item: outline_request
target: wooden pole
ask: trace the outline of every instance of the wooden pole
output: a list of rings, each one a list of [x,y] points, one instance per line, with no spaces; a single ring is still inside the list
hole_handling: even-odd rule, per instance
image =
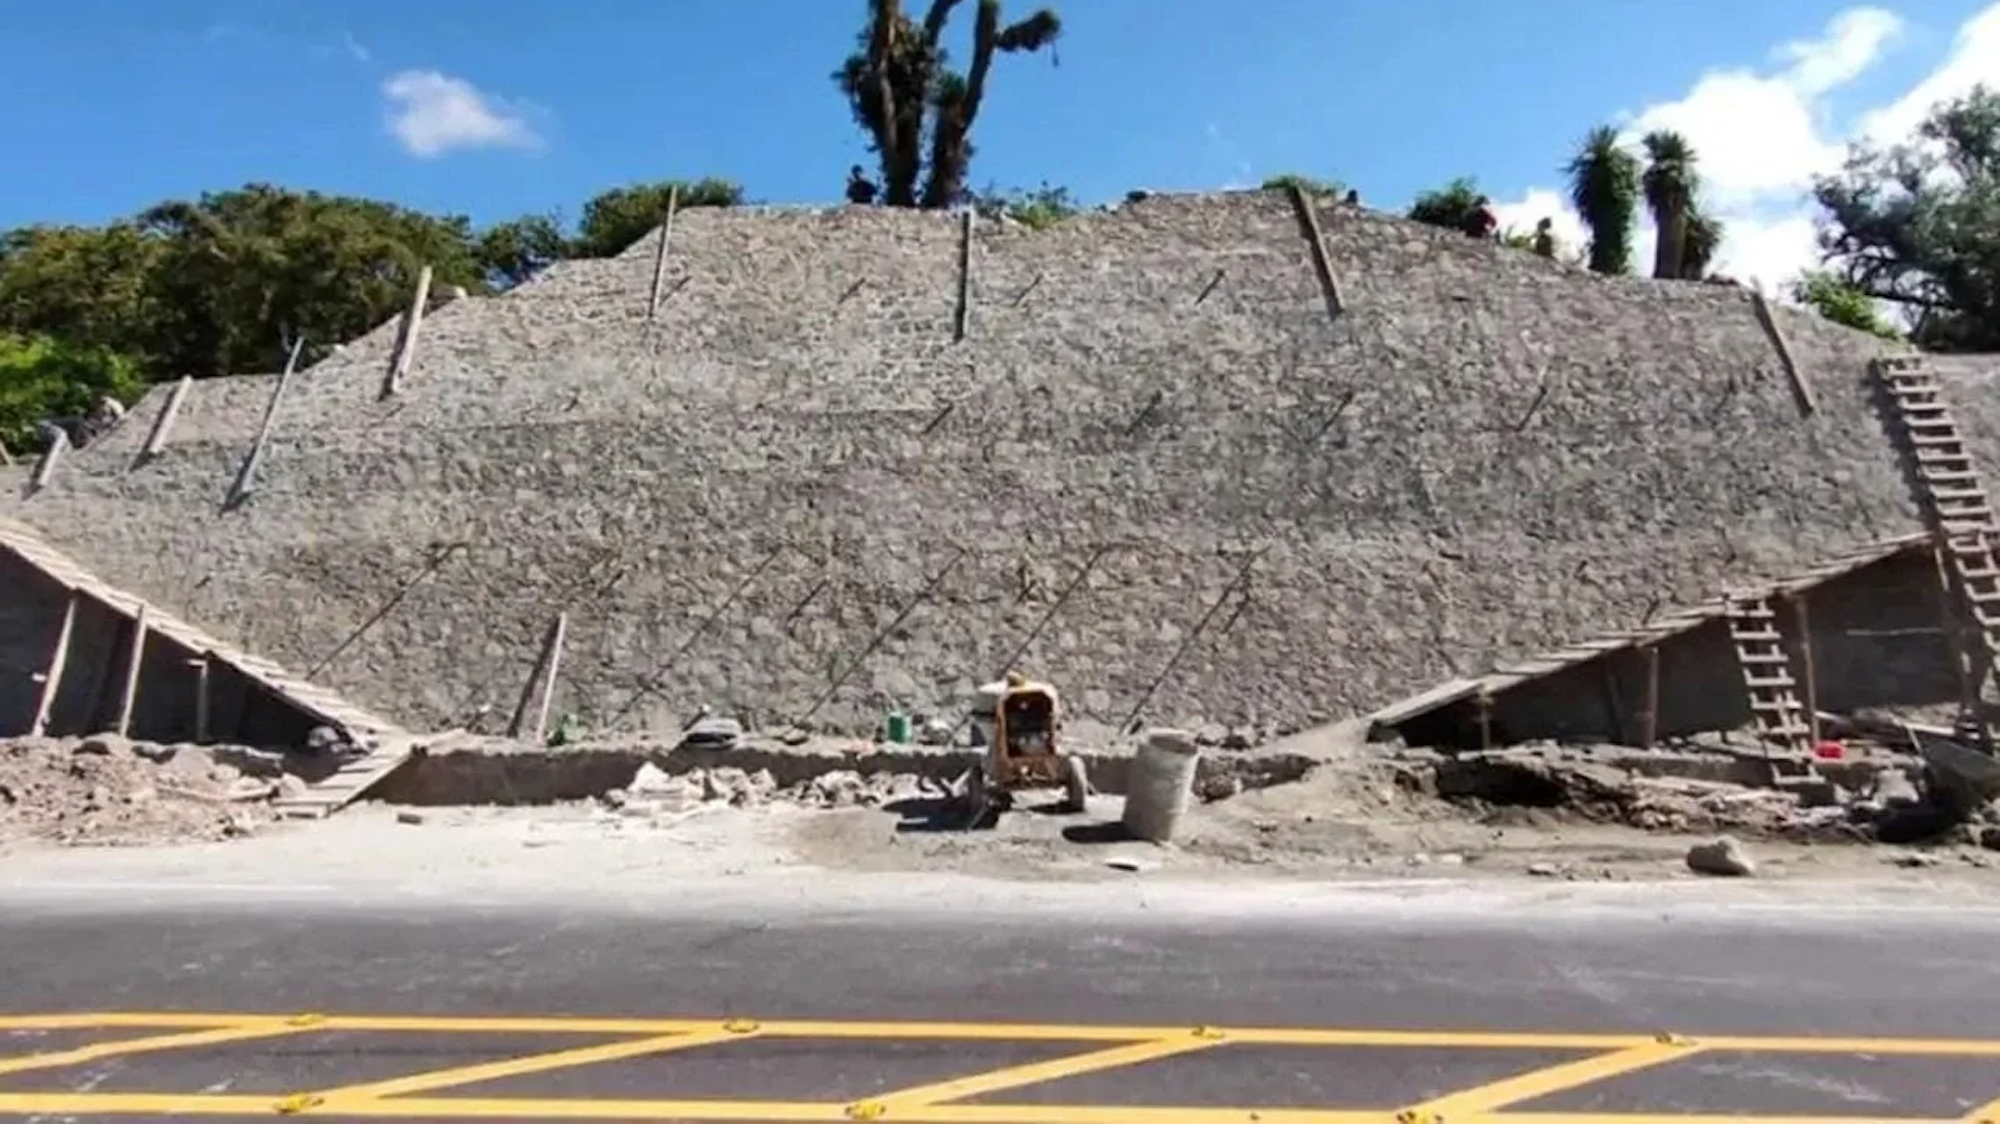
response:
[[[1606,711],[1614,744],[1625,744],[1628,734],[1624,717],[1621,688],[1617,678],[1612,659],[1603,657],[1599,661],[1601,668]]]
[[[6,466],[10,467],[14,464],[14,460],[4,441],[0,441],[0,466]]]
[[[413,363],[415,351],[426,308],[433,277],[433,267],[426,265],[421,268],[411,304],[405,315],[403,330],[400,334],[381,396],[387,398],[399,393]]]
[[[1937,606],[1941,628],[1945,636],[1948,660],[1958,681],[1961,712],[1965,714],[1977,713],[1979,692],[1971,674],[1961,624],[1957,610],[1959,603],[1950,567],[1946,560],[1947,545],[1945,532],[1940,528],[1933,536],[1932,555],[1937,578]]]
[[[566,638],[567,612],[558,613],[547,640],[543,662],[545,666],[533,729],[533,743],[539,745],[545,743]]]
[[[40,491],[49,483],[55,468],[62,455],[71,445],[67,432],[57,427],[56,435],[42,455],[35,468],[30,485],[32,491]]]
[[[1648,644],[1643,647],[1646,679],[1645,692],[1645,707],[1642,715],[1641,748],[1650,750],[1655,744],[1658,734],[1658,714],[1660,693],[1659,654],[1656,645]]]
[[[969,329],[970,306],[972,297],[971,286],[973,227],[974,212],[969,206],[960,213],[960,230],[958,291],[954,317],[953,333],[955,342],[961,342],[966,339]]]
[[[678,183],[670,186],[666,213],[656,251],[651,282],[647,316],[647,322],[652,322],[657,316],[663,293],[666,269],[674,223],[678,207]]]
[[[1802,591],[1789,596],[1795,616],[1797,634],[1796,644],[1803,677],[1804,705],[1811,744],[1816,747],[1821,740],[1821,728],[1818,710],[1817,679],[1807,598]]]
[[[197,657],[188,660],[187,665],[194,670],[196,678],[195,711],[195,740],[197,744],[207,744],[209,740],[211,710],[210,687],[210,664],[206,657]]]
[[[39,677],[41,688],[36,714],[30,732],[33,737],[45,735],[50,722],[69,656],[79,598],[73,591],[68,598],[57,638],[46,669]]]
[[[175,385],[155,422],[142,451],[142,459],[150,459],[157,456],[163,448],[184,401],[194,381],[191,376],[184,376]]]
[[[120,708],[115,731],[121,737],[129,734],[139,686],[145,648],[149,630],[148,619],[149,606],[141,602],[132,620],[132,631],[120,701]]]
[[[294,374],[304,341],[302,337],[294,343],[287,361],[274,386],[253,445],[242,464],[227,501],[231,505],[239,504],[249,496],[256,486],[256,479],[286,391]]]
[[[545,743],[547,721],[553,701],[554,689],[566,636],[567,611],[558,613],[547,630],[536,662],[524,687],[508,729],[508,737],[520,738],[528,731],[534,745]],[[539,686],[539,702],[533,727],[527,725],[531,701],[536,699]]]

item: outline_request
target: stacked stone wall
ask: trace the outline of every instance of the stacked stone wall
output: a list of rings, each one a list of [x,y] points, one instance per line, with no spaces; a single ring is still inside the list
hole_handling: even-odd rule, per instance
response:
[[[957,340],[962,226],[956,216],[848,208],[807,212],[693,210],[676,219],[659,316],[647,322],[655,238],[610,261],[566,264],[510,295],[448,304],[426,320],[403,394],[380,401],[393,324],[293,379],[250,502],[222,505],[270,398],[271,375],[197,383],[158,459],[136,462],[165,390],[22,507],[23,517],[102,573],[413,726],[512,707],[551,615],[571,614],[562,704],[597,725],[665,722],[697,704],[864,730],[889,706],[938,707],[1021,651],[1020,665],[1063,685],[1082,716],[1295,727],[1363,711],[1435,681],[1622,625],[1920,524],[1871,395],[1865,364],[1884,344],[1781,309],[1777,314],[1817,408],[1806,417],[1745,292],[1606,277],[1341,205],[1318,212],[1346,311],[1329,316],[1292,203],[1280,193],[1157,198],[1041,231],[974,223],[965,339]]]

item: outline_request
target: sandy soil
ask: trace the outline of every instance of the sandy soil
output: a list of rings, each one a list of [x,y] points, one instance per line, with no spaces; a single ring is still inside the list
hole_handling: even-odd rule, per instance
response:
[[[275,790],[274,783],[249,778],[233,766],[219,762],[214,751],[195,746],[153,746],[111,737],[80,739],[20,739],[0,744],[0,854],[39,843],[72,846],[140,846],[246,836],[271,819],[264,803]]]
[[[730,874],[778,868],[875,873],[952,873],[1030,882],[1127,878],[1155,871],[1196,879],[1352,880],[1518,877],[1604,881],[1697,877],[1684,866],[1687,849],[1724,831],[1741,830],[1763,879],[1847,875],[1906,867],[2000,882],[2000,855],[1961,843],[1923,848],[1787,841],[1756,830],[1757,805],[1668,794],[1642,810],[1649,829],[1594,820],[1584,809],[1483,808],[1442,800],[1410,781],[1409,766],[1376,758],[1332,761],[1301,780],[1193,806],[1174,845],[1158,846],[1128,839],[1118,828],[1120,798],[1096,795],[1084,814],[1062,814],[1056,792],[1024,794],[1017,807],[980,830],[964,830],[944,800],[942,785],[914,777],[832,773],[782,792],[764,775],[729,768],[672,777],[646,766],[629,788],[605,799],[533,808],[472,807],[397,809],[363,804],[323,824],[277,823],[267,806],[278,785],[217,759],[245,751],[149,746],[111,739],[13,742],[0,747],[0,852],[13,858],[33,849],[254,840],[229,846],[231,869],[270,862],[274,871],[338,872],[351,855],[372,855],[407,872],[446,875],[543,862],[547,850],[572,871]],[[204,864],[207,848],[154,848]]]

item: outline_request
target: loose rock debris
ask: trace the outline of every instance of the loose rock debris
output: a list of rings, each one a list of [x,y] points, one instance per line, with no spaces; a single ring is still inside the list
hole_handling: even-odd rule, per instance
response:
[[[768,769],[750,771],[728,766],[670,774],[653,763],[643,764],[627,787],[606,793],[603,803],[636,817],[684,811],[699,805],[720,803],[738,808],[782,801],[818,808],[881,807],[904,801],[939,800],[946,796],[946,786],[930,778],[898,773],[862,774],[853,770],[835,770],[783,788]]]
[[[268,803],[284,789],[304,783],[292,778],[252,775],[220,758],[233,754],[247,761],[267,756],[250,749],[150,744],[107,735],[78,739],[21,739],[0,743],[0,847],[23,842],[113,846],[229,839],[250,835],[273,818]]]

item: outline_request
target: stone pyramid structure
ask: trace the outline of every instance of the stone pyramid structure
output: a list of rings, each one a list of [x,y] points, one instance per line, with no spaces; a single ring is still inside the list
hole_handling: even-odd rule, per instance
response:
[[[1883,421],[1868,362],[1897,348],[1721,286],[1606,277],[1353,207],[1252,192],[1151,198],[1038,231],[953,215],[866,208],[693,210],[614,260],[566,263],[507,295],[432,305],[395,394],[382,394],[402,330],[392,323],[291,379],[278,401],[248,498],[228,502],[280,380],[268,373],[193,383],[155,455],[142,454],[174,392],[156,388],[112,436],[66,459],[42,488],[3,507],[104,577],[415,730],[514,710],[558,614],[566,624],[555,704],[595,729],[671,725],[702,703],[756,721],[870,731],[886,709],[940,709],[1010,665],[1060,684],[1077,718],[1294,728],[1366,712],[1428,686],[1711,597],[1719,588],[1926,529]]]

